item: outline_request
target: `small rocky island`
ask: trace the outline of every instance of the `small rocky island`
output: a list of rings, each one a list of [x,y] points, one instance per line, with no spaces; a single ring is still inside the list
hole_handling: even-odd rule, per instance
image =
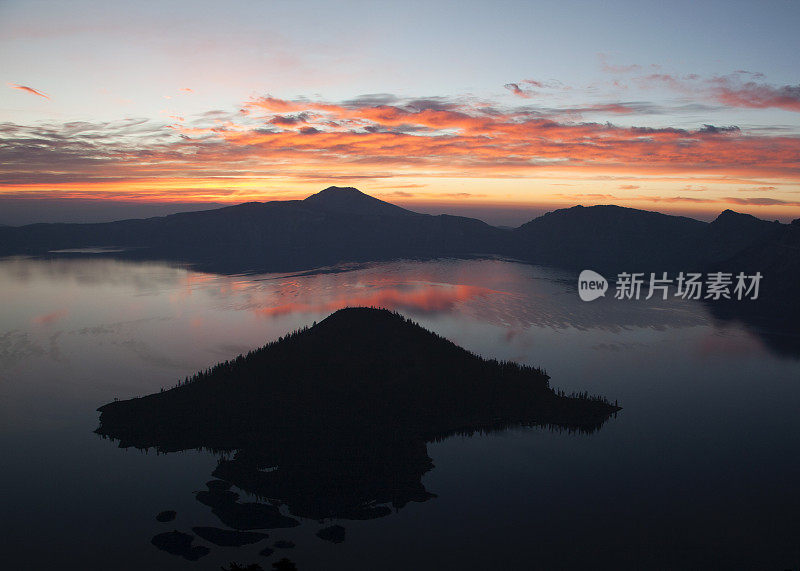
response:
[[[287,439],[295,441],[300,431],[312,442],[323,442],[333,436],[349,439],[433,440],[455,433],[522,425],[547,425],[585,432],[596,430],[618,408],[600,396],[558,394],[550,388],[548,375],[540,369],[509,362],[482,359],[392,311],[368,308],[345,308],[311,327],[295,331],[261,348],[198,373],[169,390],[139,398],[109,403],[99,408],[101,424],[96,433],[119,440],[122,447],[157,448],[163,452],[194,448],[239,449],[267,438],[277,445]]]
[[[368,519],[385,516],[412,501],[423,502],[435,496],[423,486],[422,476],[433,467],[426,444],[454,434],[470,434],[520,426],[540,426],[586,434],[595,431],[620,408],[603,398],[583,394],[567,396],[550,388],[548,375],[538,368],[480,358],[400,315],[383,309],[349,308],[337,311],[316,325],[293,332],[263,347],[194,375],[171,389],[140,398],[113,402],[100,407],[99,435],[118,441],[121,447],[154,448],[162,452],[196,449],[223,452],[207,490],[196,493],[196,500],[208,506],[224,525],[238,531],[294,527],[300,516],[318,521]],[[321,540],[344,542],[344,528],[336,526],[320,531]],[[259,502],[242,502],[231,486],[259,498]],[[222,538],[228,543],[245,536],[236,534]],[[277,507],[286,506],[287,515]]]

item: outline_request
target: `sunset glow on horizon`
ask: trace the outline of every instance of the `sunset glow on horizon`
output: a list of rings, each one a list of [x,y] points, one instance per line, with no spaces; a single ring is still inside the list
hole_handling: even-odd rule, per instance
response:
[[[498,13],[477,5],[461,5],[457,12],[431,8],[425,13],[432,22],[421,23],[384,5],[348,4],[335,14],[327,4],[243,3],[226,11],[217,6],[176,3],[145,26],[154,8],[88,3],[83,8],[10,2],[0,6],[0,51],[5,84],[0,93],[0,199],[86,199],[122,202],[197,202],[232,203],[303,198],[329,185],[352,186],[379,198],[408,207],[538,208],[549,209],[578,204],[613,204],[707,218],[727,208],[785,222],[800,217],[800,77],[792,55],[800,46],[791,25],[800,15],[795,5],[776,4],[773,11],[710,2],[684,18],[664,14],[663,28],[649,31],[647,49],[635,49],[643,23],[656,18],[657,5],[620,3],[591,23],[577,24],[568,46],[551,27],[571,20],[576,9],[543,2],[534,15],[527,4],[509,3]],[[341,39],[335,23],[358,17],[360,22],[397,21],[397,32],[378,34],[368,27]],[[736,24],[751,31],[771,26],[770,42],[737,32]],[[715,21],[697,17],[715,9],[728,10]],[[675,46],[673,39],[679,30],[687,45]],[[741,53],[759,50],[758,59]],[[441,29],[435,38],[425,31]]]

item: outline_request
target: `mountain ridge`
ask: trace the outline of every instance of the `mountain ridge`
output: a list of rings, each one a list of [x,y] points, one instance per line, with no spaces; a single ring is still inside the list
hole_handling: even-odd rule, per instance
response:
[[[602,271],[696,271],[731,261],[746,250],[779,243],[788,226],[725,209],[713,222],[614,205],[577,206],[551,211],[513,229],[501,229],[474,218],[417,213],[371,196],[353,187],[331,186],[302,200],[250,202],[207,210],[171,214],[166,216],[86,224],[62,223],[0,228],[0,255],[52,255],[52,251],[103,246],[125,250],[116,256],[133,259],[161,259],[191,263],[203,270],[229,274],[251,271],[290,271],[332,265],[342,262],[367,262],[401,258],[424,259],[440,257],[505,256],[528,262],[573,269],[589,267]]]
[[[687,220],[700,224],[707,225],[732,216],[764,223],[787,225],[779,222],[762,219],[750,214],[738,212],[731,209],[725,209],[712,221],[708,222],[685,216],[611,204],[598,204],[587,206],[580,204],[548,211],[516,227],[489,224],[477,218],[458,215],[442,214],[436,215],[419,213],[376,198],[353,187],[330,186],[303,199],[260,201],[251,201],[199,210],[195,210],[148,217],[121,218],[117,220],[100,222],[37,222],[19,225],[0,224],[0,228],[10,228],[17,229],[35,226],[98,226],[123,222],[158,220],[216,212],[236,210],[244,208],[259,208],[272,205],[303,205],[331,211],[344,209],[332,206],[337,203],[351,205],[358,204],[357,200],[348,201],[340,200],[329,201],[335,193],[351,194],[351,199],[355,196],[372,204],[388,207],[387,211],[399,211],[419,216],[434,217],[440,216],[476,220],[490,226],[517,230],[539,220],[564,213],[582,210],[616,210],[634,213],[640,213],[675,219]],[[799,217],[789,223],[800,223]]]

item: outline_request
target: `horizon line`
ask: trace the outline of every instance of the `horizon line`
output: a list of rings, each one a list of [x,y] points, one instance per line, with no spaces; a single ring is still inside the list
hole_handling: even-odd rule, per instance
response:
[[[778,218],[764,218],[751,213],[730,208],[714,209],[672,209],[667,211],[637,207],[610,202],[604,203],[543,203],[514,201],[510,202],[466,202],[452,198],[448,200],[416,200],[401,197],[400,200],[386,200],[381,193],[372,194],[353,186],[331,185],[301,198],[288,198],[278,197],[267,200],[245,200],[240,202],[208,201],[180,201],[176,200],[164,201],[153,200],[78,197],[18,196],[0,196],[0,202],[11,202],[72,203],[78,205],[99,204],[116,206],[166,208],[170,206],[184,206],[191,209],[146,216],[124,216],[102,220],[82,222],[63,222],[53,221],[27,222],[20,224],[9,224],[0,220],[0,225],[21,227],[41,223],[47,224],[58,223],[84,223],[91,224],[126,220],[155,218],[183,213],[216,210],[250,204],[267,204],[275,202],[301,202],[305,199],[331,189],[352,189],[368,197],[420,214],[435,215],[452,215],[476,219],[496,227],[516,228],[553,212],[575,208],[614,207],[669,216],[688,218],[704,223],[708,223],[727,211],[768,221],[774,221],[787,225],[800,218],[784,218],[785,222],[781,222]],[[517,211],[521,208],[540,212],[522,222],[515,225],[493,223],[483,219],[480,215],[481,210],[497,211],[510,210]],[[456,214],[430,211],[433,206],[444,207],[455,207],[463,211],[475,211],[474,215]],[[704,218],[695,216],[701,212],[712,215]],[[414,210],[421,207],[423,211]]]

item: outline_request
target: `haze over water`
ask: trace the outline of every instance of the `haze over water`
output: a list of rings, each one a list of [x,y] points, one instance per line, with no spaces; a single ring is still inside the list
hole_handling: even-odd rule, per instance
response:
[[[100,404],[160,390],[203,368],[259,346],[348,305],[388,306],[483,357],[513,360],[546,368],[553,387],[604,395],[624,408],[595,434],[579,435],[524,428],[473,437],[454,437],[427,446],[436,467],[422,478],[426,489],[439,496],[372,521],[335,521],[348,529],[346,542],[336,545],[317,539],[318,522],[303,520],[298,528],[271,531],[269,540],[292,539],[298,547],[285,552],[302,569],[504,568],[508,569],[614,567],[621,569],[719,568],[782,569],[800,566],[799,523],[800,361],[795,353],[773,350],[763,336],[739,323],[714,321],[703,304],[684,301],[579,301],[573,274],[499,260],[408,262],[347,266],[309,273],[218,276],[160,263],[132,263],[103,259],[8,259],[0,261],[0,325],[0,447],[4,460],[0,484],[5,493],[2,530],[9,567],[109,569],[216,569],[230,561],[272,563],[257,554],[266,543],[237,548],[213,547],[210,555],[193,563],[153,548],[149,538],[160,532],[221,525],[209,508],[194,500],[217,463],[207,451],[160,455],[120,449],[93,434]],[[158,524],[153,517],[165,508],[178,511],[176,522]]]

